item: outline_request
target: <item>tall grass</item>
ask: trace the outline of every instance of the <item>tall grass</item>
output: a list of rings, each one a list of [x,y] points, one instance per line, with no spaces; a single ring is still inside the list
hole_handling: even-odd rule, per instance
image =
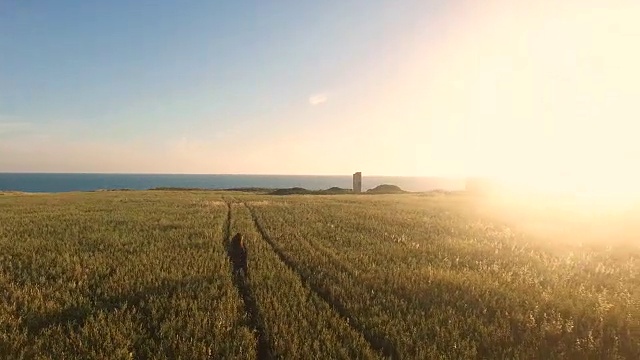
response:
[[[222,241],[222,229],[226,215],[225,208],[195,195],[110,194],[102,193],[3,198],[0,203],[0,284],[3,294],[0,303],[0,357],[5,358],[156,358],[255,357],[255,340],[247,326],[239,296],[228,274],[228,263]]]
[[[640,358],[640,251],[634,239],[640,240],[631,211],[617,217],[589,214],[573,215],[565,210],[492,205],[464,195],[322,196],[277,196],[191,191],[133,191],[36,195],[8,194],[0,197],[0,358],[247,358],[380,358]],[[236,232],[243,232],[249,252],[249,277],[233,275],[226,240]]]

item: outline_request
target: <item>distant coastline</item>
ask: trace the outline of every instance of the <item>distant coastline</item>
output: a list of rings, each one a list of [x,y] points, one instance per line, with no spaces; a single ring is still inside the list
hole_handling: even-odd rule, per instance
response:
[[[352,189],[352,175],[337,176],[329,175],[237,175],[215,174],[208,175],[202,174],[137,174],[59,173],[0,173],[0,191],[39,192],[60,192],[114,190],[118,189],[139,190],[147,190],[160,188],[224,190],[234,190],[249,189],[269,191],[280,189],[302,188],[308,191],[325,191],[332,188]],[[368,176],[363,173],[363,192],[383,184],[393,184],[404,190],[414,192],[424,192],[436,190],[449,191],[465,190],[465,180],[461,178],[384,176]]]

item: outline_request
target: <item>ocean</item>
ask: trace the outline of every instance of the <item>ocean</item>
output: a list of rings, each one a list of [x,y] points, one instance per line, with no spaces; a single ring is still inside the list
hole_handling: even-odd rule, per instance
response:
[[[85,174],[73,173],[0,173],[0,191],[47,192],[93,191],[104,189],[121,189],[144,190],[159,187],[170,187],[216,189],[242,188],[247,187],[270,188],[281,188],[300,187],[312,190],[327,189],[331,187],[352,188],[352,176],[274,175],[240,175],[158,174],[105,174],[89,173]],[[367,176],[363,174],[362,183],[363,191],[382,184],[389,184],[396,185],[406,191],[418,191],[445,190],[452,191],[464,189],[464,180],[429,177],[409,177]]]

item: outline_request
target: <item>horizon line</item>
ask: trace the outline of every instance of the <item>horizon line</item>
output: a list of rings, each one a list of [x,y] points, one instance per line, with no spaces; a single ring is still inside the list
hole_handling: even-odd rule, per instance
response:
[[[40,174],[63,175],[71,174],[78,175],[214,175],[237,176],[306,176],[329,177],[336,177],[345,176],[352,177],[354,173],[350,174],[280,174],[270,173],[272,174],[258,173],[171,173],[149,172],[74,172],[37,171],[20,171],[16,172],[8,171],[0,171],[0,174]],[[475,176],[455,175],[380,175],[376,174],[368,175],[361,171],[363,177],[391,177],[414,178],[434,178],[457,179],[464,179]]]

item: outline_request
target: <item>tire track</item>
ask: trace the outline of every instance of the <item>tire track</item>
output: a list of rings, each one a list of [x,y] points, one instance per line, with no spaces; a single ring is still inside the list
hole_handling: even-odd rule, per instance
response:
[[[266,335],[264,322],[259,312],[255,297],[245,276],[244,272],[240,273],[233,272],[233,266],[229,265],[234,284],[242,298],[245,310],[245,312],[248,316],[249,325],[253,330],[255,334],[257,342],[257,359],[274,359]],[[233,257],[231,245],[231,237],[232,207],[231,202],[225,199],[227,207],[227,215],[225,227],[225,232],[223,241],[231,264],[233,263]]]
[[[362,335],[372,349],[381,354],[387,358],[396,359],[400,358],[399,354],[390,340],[376,334],[372,333],[366,329],[351,315],[343,304],[333,299],[329,292],[317,286],[306,276],[302,273],[294,263],[275,243],[266,232],[259,220],[253,208],[244,203],[243,204],[249,211],[254,225],[260,234],[262,238],[271,248],[280,260],[289,268],[298,275],[304,285],[330,306],[348,325],[351,328]]]
[[[367,284],[367,288],[376,292],[385,294],[388,296],[407,303],[416,303],[420,305],[419,311],[423,311],[423,316],[427,316],[429,315],[422,310],[431,308],[431,302],[427,298],[415,295],[415,291],[412,291],[406,288],[400,288],[396,286],[376,285],[376,286]],[[358,272],[363,272],[363,270],[354,270],[346,265],[345,267],[343,260],[326,246],[317,241],[312,240],[307,238],[308,239],[297,239],[308,245],[308,247],[323,254],[328,257],[332,265],[336,268],[352,277],[356,278]],[[389,290],[393,288],[393,292]]]

